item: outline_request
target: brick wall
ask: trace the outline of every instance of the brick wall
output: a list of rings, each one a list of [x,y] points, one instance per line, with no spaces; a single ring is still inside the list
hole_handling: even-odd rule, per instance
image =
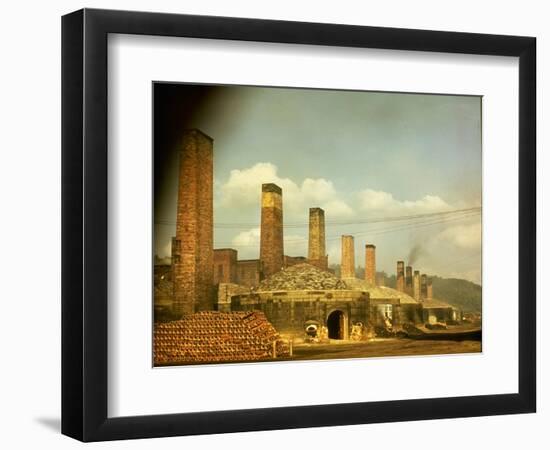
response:
[[[262,279],[262,268],[261,261],[257,259],[252,260],[243,260],[237,261],[237,283],[242,286],[253,287],[257,287]]]
[[[213,281],[215,285],[221,283],[237,283],[237,251],[233,249],[215,249],[213,253]]]
[[[213,140],[199,130],[185,130],[181,142],[179,166],[179,178],[175,246],[180,261],[174,264],[174,309],[176,314],[189,314],[199,310],[208,310],[214,308],[213,273]]]
[[[255,294],[236,295],[231,298],[231,311],[262,311],[278,332],[302,338],[305,334],[305,324],[309,321],[316,321],[325,326],[328,317],[333,310],[343,311],[349,329],[344,333],[348,335],[352,324],[360,322],[367,326],[369,322],[369,294],[357,291],[288,291],[286,292],[278,292]]]

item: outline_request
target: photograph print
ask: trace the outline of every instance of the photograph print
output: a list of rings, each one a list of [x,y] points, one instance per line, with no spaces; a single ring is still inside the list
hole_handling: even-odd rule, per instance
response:
[[[265,362],[472,353],[482,350],[482,96],[477,96],[156,82],[152,84],[153,106],[154,215],[153,264],[153,366]]]

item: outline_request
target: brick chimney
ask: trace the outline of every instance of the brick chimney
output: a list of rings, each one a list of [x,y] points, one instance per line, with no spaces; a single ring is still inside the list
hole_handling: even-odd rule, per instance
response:
[[[176,235],[172,245],[173,259],[174,310],[177,314],[189,314],[199,310],[212,310],[214,306],[213,273],[213,139],[197,129],[183,131],[179,152],[179,177],[176,222]]]
[[[367,244],[365,247],[365,280],[372,284],[372,285],[376,285],[376,257],[375,255],[376,249],[375,245],[371,244]]]
[[[414,271],[413,282],[413,295],[415,299],[415,300],[419,301],[420,299],[420,275],[419,271]]]
[[[412,266],[408,265],[407,267],[406,265],[405,280],[405,292],[409,295],[413,296],[413,273]]]
[[[432,278],[428,278],[427,283],[427,293],[426,297],[428,300],[432,300],[433,298],[433,289]]]
[[[261,217],[260,246],[260,259],[262,263],[264,277],[268,277],[282,269],[284,264],[283,223],[282,189],[274,183],[262,184]]]
[[[397,290],[403,292],[405,291],[404,266],[404,261],[397,261],[397,269],[396,288]]]
[[[426,274],[422,274],[421,277],[421,283],[420,285],[421,289],[421,293],[420,291],[421,298],[426,299],[427,297],[427,278]]]
[[[323,209],[317,207],[309,209],[309,228],[308,251],[308,263],[325,270],[328,269],[328,259],[326,254],[325,237],[325,215]]]
[[[341,245],[341,278],[355,278],[355,266],[354,243],[354,237],[350,235],[343,235]]]

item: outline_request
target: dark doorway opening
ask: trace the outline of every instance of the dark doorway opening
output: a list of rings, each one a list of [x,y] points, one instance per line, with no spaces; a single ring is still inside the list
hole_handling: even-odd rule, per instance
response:
[[[328,334],[330,339],[344,339],[344,312],[337,310],[329,314],[327,321]]]

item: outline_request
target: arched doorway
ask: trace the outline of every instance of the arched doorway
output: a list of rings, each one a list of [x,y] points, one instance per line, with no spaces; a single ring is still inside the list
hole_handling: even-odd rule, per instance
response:
[[[331,339],[345,339],[345,316],[343,312],[339,310],[335,310],[329,314],[327,319],[328,337]]]

